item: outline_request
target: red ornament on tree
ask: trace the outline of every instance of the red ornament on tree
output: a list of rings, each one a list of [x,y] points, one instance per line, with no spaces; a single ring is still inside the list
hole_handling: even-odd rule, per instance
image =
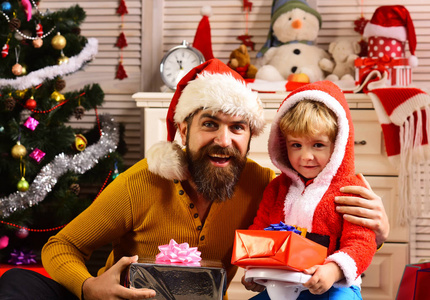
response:
[[[3,58],[7,56],[9,52],[9,45],[6,43],[3,47],[1,53],[1,54]]]
[[[128,11],[124,0],[120,0],[120,3],[118,8],[117,9],[117,13],[121,15],[128,14]]]
[[[117,40],[117,42],[115,46],[121,49],[128,46],[126,38],[123,32],[122,31]]]
[[[27,100],[25,106],[26,108],[31,110],[36,108],[37,104],[34,98],[33,97],[33,96]]]
[[[116,77],[114,78],[122,80],[123,79],[128,77],[122,64],[122,62],[119,62],[117,70]]]

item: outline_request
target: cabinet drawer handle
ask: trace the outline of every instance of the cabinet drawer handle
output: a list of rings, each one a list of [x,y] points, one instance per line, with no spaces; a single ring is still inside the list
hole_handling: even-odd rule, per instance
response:
[[[362,141],[354,141],[354,144],[357,145],[365,145],[368,143],[364,140],[360,140]]]

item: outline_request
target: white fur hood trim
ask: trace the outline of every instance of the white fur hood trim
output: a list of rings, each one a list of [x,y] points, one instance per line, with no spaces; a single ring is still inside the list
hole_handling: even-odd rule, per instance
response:
[[[169,142],[165,141],[163,142],[159,142],[155,144],[148,150],[146,155],[148,166],[149,171],[169,180],[177,179],[178,180],[186,180],[189,176],[188,166],[185,152],[181,149],[180,145],[175,142]]]

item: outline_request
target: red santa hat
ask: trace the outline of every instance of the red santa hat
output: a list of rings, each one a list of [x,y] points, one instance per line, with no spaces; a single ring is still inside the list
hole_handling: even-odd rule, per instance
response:
[[[212,14],[212,10],[211,6],[203,6],[201,10],[202,18],[197,28],[193,43],[193,47],[197,49],[202,53],[206,60],[214,58],[212,50],[211,33],[211,29],[210,25],[209,18]]]
[[[411,54],[409,61],[410,66],[414,67],[418,65],[418,60],[415,54],[416,46],[417,44],[415,30],[413,22],[408,10],[403,5],[392,5],[388,6],[381,6],[376,9],[371,19],[364,28],[363,37],[379,36],[388,38],[392,38],[404,42],[408,41],[409,45],[409,50]]]
[[[178,144],[174,142],[175,136],[177,129],[177,124],[184,122],[186,118],[200,109],[206,109],[215,112],[223,112],[227,114],[238,116],[242,116],[249,122],[252,135],[258,136],[262,131],[265,124],[262,105],[257,93],[248,88],[241,75],[236,72],[219,60],[214,58],[205,62],[191,70],[188,74],[184,76],[178,84],[170,104],[166,119],[167,127],[167,142],[161,142],[154,145],[149,149],[146,156],[147,158],[149,170],[167,179],[177,179],[182,180],[187,178],[188,174],[188,170],[185,158],[184,152]]]
[[[390,161],[399,171],[399,185],[400,213],[398,221],[403,225],[422,213],[430,211],[430,204],[422,205],[429,202],[430,194],[428,187],[430,184],[430,149],[429,145],[430,131],[430,95],[419,89],[410,87],[412,88],[376,88],[371,90],[368,94],[372,100],[376,112],[383,132],[387,155]]]

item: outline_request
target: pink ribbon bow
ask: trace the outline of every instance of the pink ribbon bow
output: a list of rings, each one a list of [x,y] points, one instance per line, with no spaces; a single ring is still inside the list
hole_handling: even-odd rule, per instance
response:
[[[189,247],[188,243],[177,244],[175,240],[171,239],[168,245],[164,245],[158,246],[160,253],[156,255],[156,262],[184,263],[196,263],[201,261],[201,252],[197,250],[197,247]]]

